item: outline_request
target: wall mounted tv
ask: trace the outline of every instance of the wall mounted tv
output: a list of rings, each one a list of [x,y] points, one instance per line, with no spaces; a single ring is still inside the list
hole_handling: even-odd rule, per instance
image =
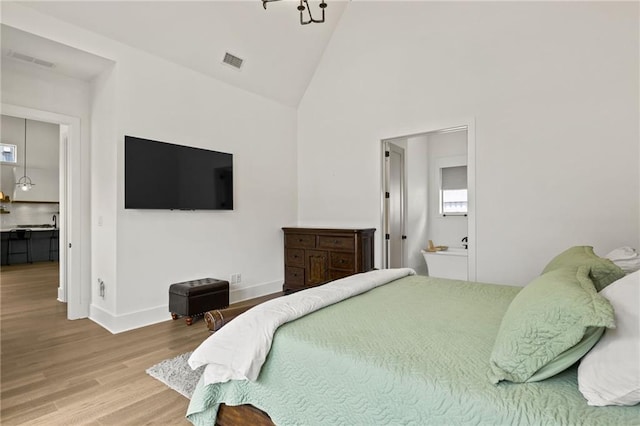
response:
[[[233,154],[155,141],[125,135],[125,209],[169,209],[192,210],[233,210]]]

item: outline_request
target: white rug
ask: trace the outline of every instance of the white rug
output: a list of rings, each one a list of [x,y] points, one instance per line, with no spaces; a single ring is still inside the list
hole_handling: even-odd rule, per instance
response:
[[[192,352],[187,352],[176,357],[162,361],[146,370],[146,373],[165,384],[170,388],[178,392],[187,398],[190,399],[201,376],[205,366],[203,366],[193,371],[187,362]]]

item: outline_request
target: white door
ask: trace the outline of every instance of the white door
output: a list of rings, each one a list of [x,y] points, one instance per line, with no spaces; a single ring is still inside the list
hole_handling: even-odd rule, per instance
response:
[[[405,222],[405,199],[404,195],[405,177],[405,170],[404,148],[390,142],[386,142],[385,155],[386,184],[385,193],[385,204],[386,228],[385,235],[387,251],[387,267],[392,269],[406,266],[405,255],[405,249],[404,245],[406,238],[404,230]]]

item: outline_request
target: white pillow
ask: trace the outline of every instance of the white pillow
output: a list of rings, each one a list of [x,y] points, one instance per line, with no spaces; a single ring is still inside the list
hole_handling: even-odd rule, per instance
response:
[[[587,400],[588,404],[594,406],[617,405],[634,405],[640,403],[640,271],[636,271],[616,281],[599,292],[610,301],[614,309],[616,325],[616,329],[607,329],[601,339],[581,361],[578,370],[578,380],[579,390]]]
[[[622,247],[615,249],[604,257],[610,260],[619,267],[627,274],[640,270],[640,254],[636,252],[635,248],[627,247]]]

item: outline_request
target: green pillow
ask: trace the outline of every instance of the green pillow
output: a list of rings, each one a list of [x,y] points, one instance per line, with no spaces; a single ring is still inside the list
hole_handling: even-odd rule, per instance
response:
[[[559,355],[546,365],[536,372],[533,376],[526,380],[526,382],[532,382],[541,381],[553,376],[565,370],[574,364],[584,356],[597,343],[604,333],[606,327],[589,327],[582,340],[577,344]]]
[[[543,274],[559,268],[586,266],[590,267],[589,276],[598,292],[613,282],[625,276],[625,272],[618,266],[614,264],[611,260],[597,256],[594,252],[592,246],[575,246],[561,253],[551,260],[542,273]]]
[[[494,383],[504,380],[519,382],[542,380],[562,371],[580,359],[597,341],[603,331],[592,328],[614,327],[614,311],[608,300],[598,294],[588,275],[589,268],[585,265],[578,268],[565,268],[553,270],[538,277],[518,293],[509,306],[502,320],[490,359],[490,379]],[[579,342],[583,345],[574,349]]]

